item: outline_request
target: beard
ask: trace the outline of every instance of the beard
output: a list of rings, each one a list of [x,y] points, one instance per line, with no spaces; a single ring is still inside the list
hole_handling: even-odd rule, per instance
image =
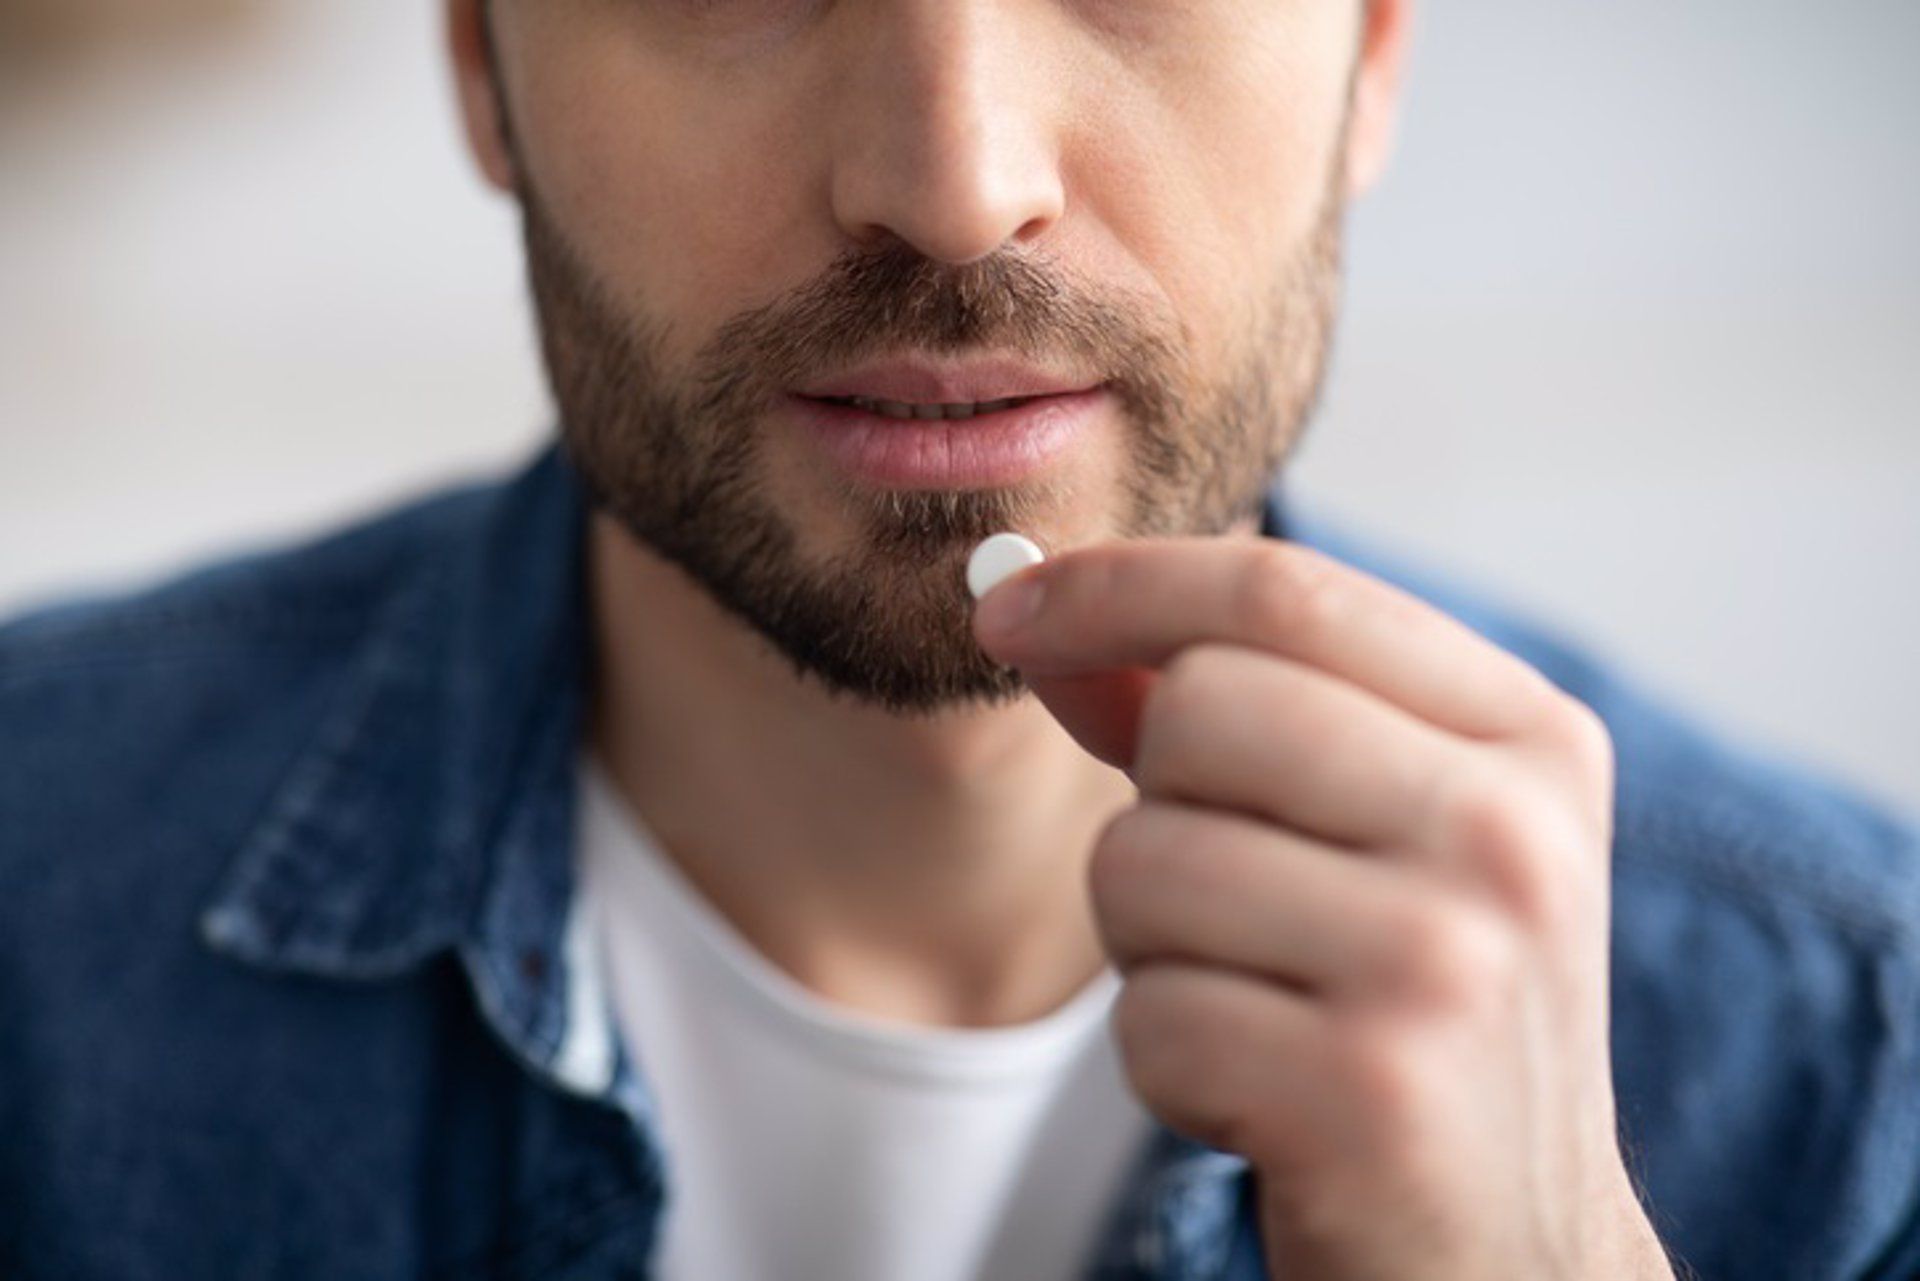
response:
[[[1097,371],[1122,412],[1124,457],[1111,520],[1119,538],[1220,533],[1259,513],[1266,490],[1318,402],[1339,295],[1344,170],[1337,158],[1313,227],[1254,306],[1238,356],[1212,384],[1197,378],[1185,327],[1146,300],[1080,278],[1042,254],[1011,249],[960,266],[931,261],[904,244],[843,255],[807,285],[725,323],[683,369],[667,366],[661,322],[639,309],[622,307],[586,266],[529,183],[521,191],[527,263],[549,381],[561,414],[561,441],[592,506],[686,575],[790,664],[797,676],[836,694],[908,716],[1009,701],[1025,691],[1021,676],[984,655],[972,638],[963,564],[973,545],[996,531],[1038,529],[1088,496],[1056,480],[994,488],[913,491],[840,484],[833,496],[856,532],[847,547],[830,554],[808,550],[804,528],[769,493],[768,416],[791,388],[870,356],[901,353],[1012,352],[1048,365]]]

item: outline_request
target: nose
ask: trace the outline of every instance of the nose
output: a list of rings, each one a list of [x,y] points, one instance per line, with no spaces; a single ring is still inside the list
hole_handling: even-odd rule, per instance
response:
[[[905,0],[862,7],[861,37],[837,96],[831,191],[834,216],[845,233],[864,246],[895,237],[932,259],[957,264],[988,256],[1010,241],[1035,240],[1060,219],[1066,202],[1054,124],[1061,107],[1047,95],[1045,50],[1026,40],[1005,6],[974,0]]]

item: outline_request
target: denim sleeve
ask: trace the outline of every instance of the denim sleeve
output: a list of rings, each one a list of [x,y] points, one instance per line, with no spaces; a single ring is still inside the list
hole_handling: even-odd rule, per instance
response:
[[[1909,1215],[1898,1236],[1881,1255],[1862,1275],[1863,1281],[1909,1281],[1920,1276],[1920,1207]]]
[[[1870,1249],[1857,1275],[1861,1281],[1913,1281],[1920,1276],[1920,1035],[1915,1026],[1920,1023],[1920,984],[1910,972],[1904,988],[1904,1008],[1890,1009],[1888,1027],[1894,1031],[1894,1051],[1887,1056],[1884,1085],[1887,1101],[1873,1130],[1876,1149],[1870,1160],[1888,1204],[1898,1208],[1890,1235],[1877,1249]]]

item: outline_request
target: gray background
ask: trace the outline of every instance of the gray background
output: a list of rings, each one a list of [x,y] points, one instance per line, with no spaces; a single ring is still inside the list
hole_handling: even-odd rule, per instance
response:
[[[1422,20],[1397,167],[1352,221],[1347,309],[1326,402],[1294,473],[1293,488],[1319,512],[1577,636],[1664,697],[1727,733],[1920,813],[1920,372],[1920,171],[1913,134],[1920,117],[1920,4],[1859,0],[1845,4],[1483,1],[1431,7]],[[448,479],[503,468],[536,443],[546,419],[508,206],[483,194],[459,152],[431,4],[388,0],[280,1],[215,39],[122,55],[59,82],[0,94],[0,613],[76,588],[134,583],[218,551],[298,537]]]

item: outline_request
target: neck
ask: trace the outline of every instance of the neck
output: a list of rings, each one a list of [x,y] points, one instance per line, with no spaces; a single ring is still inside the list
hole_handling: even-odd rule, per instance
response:
[[[1095,977],[1105,962],[1084,888],[1086,861],[1100,827],[1136,796],[1127,778],[1083,753],[1034,699],[910,718],[831,696],[815,682],[800,679],[785,661],[677,569],[636,543],[609,517],[596,515],[589,541],[597,667],[591,692],[590,741],[602,765],[670,859],[750,944],[804,985],[829,999],[880,1017],[941,1026],[990,1026],[1031,1020],[1057,1007]]]

